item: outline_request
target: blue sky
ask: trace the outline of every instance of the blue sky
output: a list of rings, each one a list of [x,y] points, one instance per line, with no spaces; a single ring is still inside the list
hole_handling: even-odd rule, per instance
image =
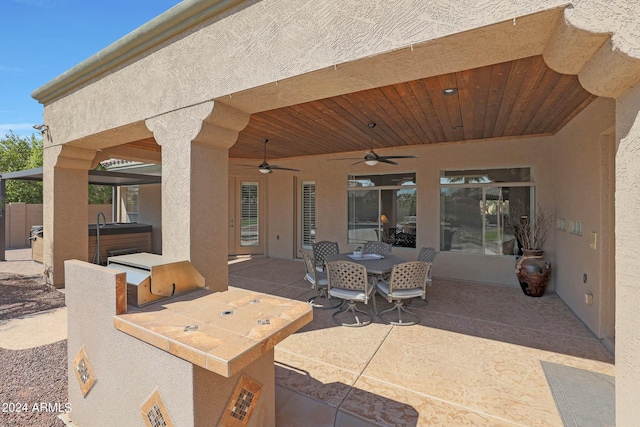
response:
[[[31,126],[43,123],[43,106],[30,96],[33,91],[155,17],[179,3],[181,0],[0,0],[0,138],[11,130],[18,136],[29,136],[36,131]]]

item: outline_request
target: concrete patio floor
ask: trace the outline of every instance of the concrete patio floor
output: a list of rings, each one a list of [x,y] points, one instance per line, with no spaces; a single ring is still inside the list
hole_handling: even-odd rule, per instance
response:
[[[564,426],[544,370],[545,365],[575,368],[589,373],[614,376],[614,358],[556,294],[548,293],[540,298],[525,297],[518,288],[447,281],[435,279],[428,291],[428,306],[413,309],[422,316],[419,324],[411,326],[390,326],[375,319],[371,325],[359,328],[336,326],[331,319],[332,310],[314,310],[314,321],[279,344],[275,348],[276,367],[276,409],[278,426],[450,426],[473,425],[500,426]],[[304,301],[316,294],[305,280],[303,262],[263,258],[239,257],[229,260],[229,285]],[[41,264],[30,261],[30,252],[25,249],[7,251],[7,262],[0,263],[0,271],[32,276],[42,272]],[[585,402],[598,412],[602,398]],[[387,304],[378,296],[378,307]]]
[[[331,320],[332,310],[314,310],[314,321],[276,346],[277,426],[367,426],[376,425],[433,426],[473,425],[502,426],[564,426],[543,367],[549,364],[575,368],[593,373],[614,376],[614,358],[554,292],[539,298],[525,297],[520,289],[494,285],[463,283],[435,279],[428,291],[428,306],[413,309],[421,315],[420,323],[409,327],[387,325],[377,320],[368,326],[357,328],[337,326]],[[260,258],[240,257],[229,261],[230,285],[304,301],[314,294],[304,276],[304,268],[302,262]],[[386,302],[378,296],[378,307],[386,306]],[[587,404],[598,407],[598,400]]]

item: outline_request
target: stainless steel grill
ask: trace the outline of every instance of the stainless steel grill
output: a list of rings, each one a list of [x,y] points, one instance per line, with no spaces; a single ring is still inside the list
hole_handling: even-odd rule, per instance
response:
[[[125,255],[109,257],[107,261],[107,268],[126,272],[127,288],[127,304],[138,307],[187,292],[205,286],[204,278],[188,260],[178,260],[159,255],[147,253],[137,253]]]

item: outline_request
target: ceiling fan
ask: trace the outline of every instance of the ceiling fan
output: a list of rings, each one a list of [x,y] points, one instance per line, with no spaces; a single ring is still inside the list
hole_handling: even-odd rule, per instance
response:
[[[264,158],[262,163],[258,165],[258,169],[260,173],[268,174],[273,172],[273,170],[281,170],[296,171],[300,171],[297,169],[287,168],[276,165],[269,164],[267,161],[267,152],[266,154],[268,139],[263,139],[262,141],[264,145]],[[238,166],[255,167],[254,165],[240,165]]]
[[[352,166],[363,162],[370,166],[374,166],[380,163],[386,163],[394,165],[397,165],[398,163],[390,159],[413,158],[418,158],[418,156],[412,155],[381,156],[375,153],[373,149],[373,130],[376,126],[376,123],[371,122],[367,125],[371,130],[371,147],[370,151],[366,153],[363,159],[350,165]],[[345,159],[339,159],[342,160],[347,160]]]

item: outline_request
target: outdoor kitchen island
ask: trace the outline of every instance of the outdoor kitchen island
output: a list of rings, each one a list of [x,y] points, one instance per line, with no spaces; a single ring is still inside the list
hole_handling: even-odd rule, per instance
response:
[[[126,304],[128,280],[132,274],[75,260],[65,262],[68,327],[69,402],[74,409],[63,417],[77,426],[121,425],[230,426],[275,426],[275,385],[274,346],[312,320],[312,307],[306,303],[257,292],[234,288],[221,292],[212,292],[199,286],[186,290],[181,280],[191,275],[181,270],[192,268],[187,261],[175,262],[153,254],[136,254],[134,257],[152,255],[150,289],[154,288],[154,274],[158,275],[157,291],[170,290],[174,295],[137,307]],[[167,272],[173,277],[173,283],[160,275]]]

